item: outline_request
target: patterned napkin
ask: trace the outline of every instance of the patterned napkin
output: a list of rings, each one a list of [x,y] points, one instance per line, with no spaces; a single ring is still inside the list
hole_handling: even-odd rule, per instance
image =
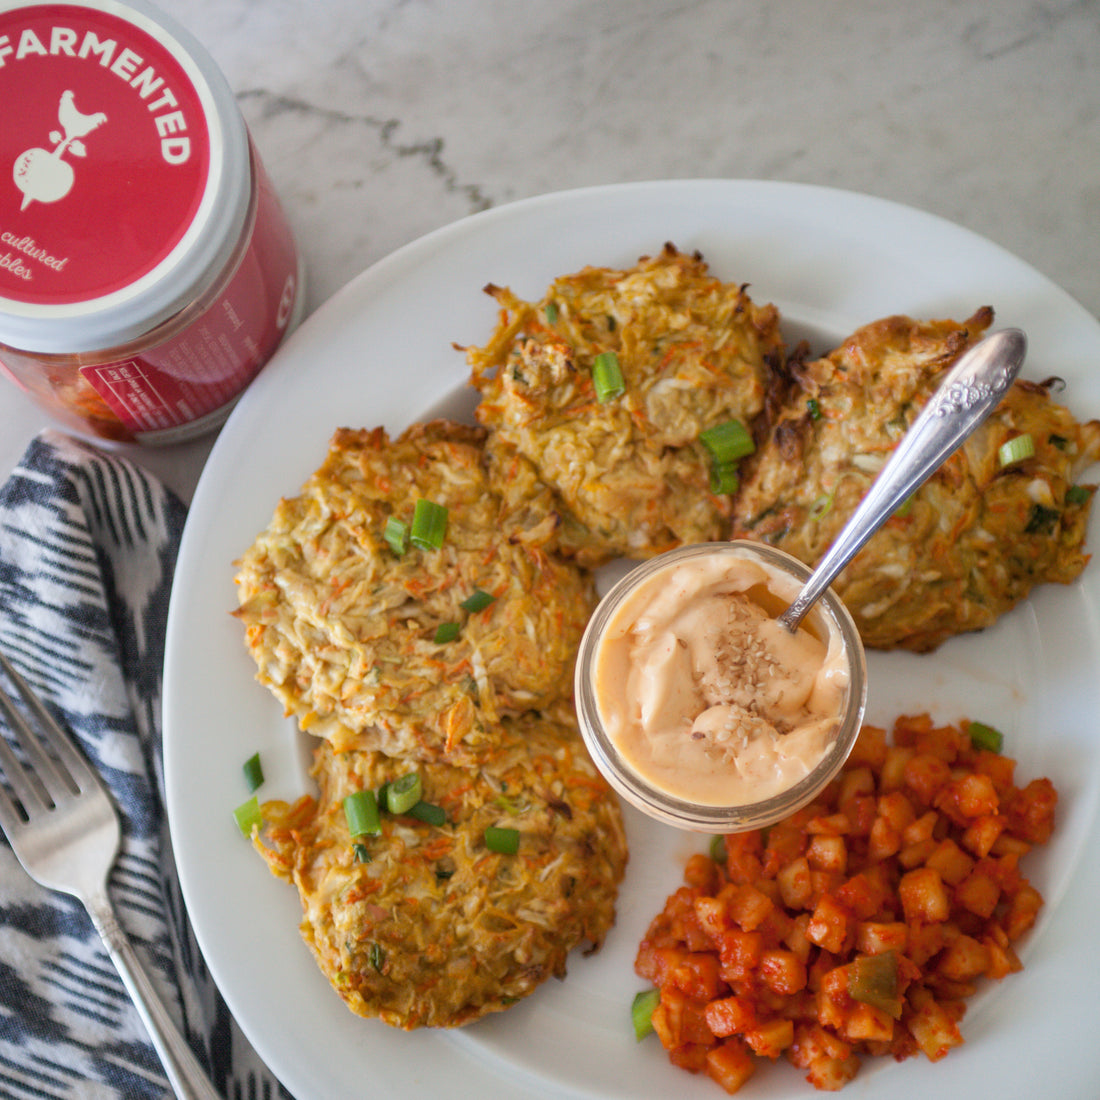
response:
[[[148,972],[218,1089],[230,1100],[289,1098],[238,1030],[204,966],[188,923],[175,873],[164,807],[160,710],[161,677],[168,598],[186,510],[177,498],[131,463],[49,431],[35,440],[0,493],[0,648],[74,733],[111,789],[122,816],[122,848],[109,884],[118,917]],[[43,889],[30,879],[0,836],[0,1095],[15,1100],[143,1100],[170,1096],[170,1088],[139,1017],[80,902]]]

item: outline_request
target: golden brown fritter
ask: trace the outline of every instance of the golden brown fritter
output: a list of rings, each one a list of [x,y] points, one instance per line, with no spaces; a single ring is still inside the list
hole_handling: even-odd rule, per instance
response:
[[[445,755],[459,761],[495,739],[499,715],[540,708],[570,694],[576,647],[596,598],[590,578],[577,567],[522,541],[511,540],[500,502],[489,487],[482,449],[484,430],[441,421],[414,426],[391,442],[384,431],[337,431],[326,460],[296,497],[280,501],[272,521],[238,563],[238,616],[247,627],[246,640],[259,676],[308,732],[330,739],[337,749],[353,746],[423,759]],[[394,551],[383,535],[390,516],[410,525],[419,497],[447,508],[446,537],[440,549]],[[479,590],[494,598],[483,610],[464,610],[461,603]],[[440,624],[456,624],[454,640],[436,641]]]
[[[464,769],[437,762],[419,765],[424,800],[445,810],[447,823],[435,826],[408,816],[381,814],[381,835],[357,837],[358,853],[350,835],[342,802],[353,791],[376,788],[413,770],[409,765],[372,752],[334,753],[326,742],[317,749],[315,771],[320,798],[264,805],[265,831],[255,842],[274,873],[297,886],[303,905],[301,932],[327,978],[352,1011],[401,1028],[458,1026],[509,1006],[550,977],[563,977],[569,952],[582,944],[595,951],[613,924],[615,900],[628,855],[617,801],[588,758],[568,706],[551,715],[505,719],[497,744],[475,768]],[[520,838],[516,854],[500,854],[486,847],[486,828],[517,829]]]
[[[1026,596],[1036,583],[1073,581],[1088,561],[1083,547],[1093,487],[1076,485],[1076,477],[1100,456],[1100,422],[1077,423],[1067,410],[1050,399],[1054,383],[1017,382],[990,418],[869,542],[835,584],[869,647],[931,651],[952,635],[984,628]],[[736,502],[732,536],[766,541],[813,565],[823,555],[946,370],[992,324],[993,310],[984,307],[963,323],[888,317],[859,329],[827,357],[802,365],[791,363],[792,387],[770,427],[766,442],[749,462]],[[997,458],[1003,442],[1023,434],[1032,437],[1035,455],[1006,466]]]
[[[698,439],[703,430],[734,419],[748,425],[761,410],[769,374],[784,353],[774,306],[755,306],[744,287],[719,281],[699,256],[684,255],[668,244],[657,257],[644,257],[630,270],[591,267],[555,280],[539,303],[526,302],[500,286],[485,288],[503,307],[499,324],[486,347],[466,349],[473,383],[482,395],[476,416],[491,432],[487,448],[496,483],[515,513],[526,508],[526,538],[545,541],[590,566],[618,556],[644,558],[678,545],[723,537],[730,517],[729,497],[709,491],[709,455]],[[623,393],[600,402],[591,375],[598,355],[614,355],[624,382]]]

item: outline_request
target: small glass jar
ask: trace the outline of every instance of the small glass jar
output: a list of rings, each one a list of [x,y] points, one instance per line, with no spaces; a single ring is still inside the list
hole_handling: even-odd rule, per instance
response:
[[[289,226],[251,141],[232,92],[210,56],[186,31],[142,0],[71,0],[63,5],[0,2],[0,96],[20,106],[0,132],[0,157],[8,183],[0,189],[0,367],[54,416],[83,434],[116,441],[169,444],[204,433],[218,426],[300,316],[303,298],[297,250]]]
[[[601,661],[612,634],[621,635],[627,629],[623,622],[650,593],[663,588],[666,599],[673,570],[682,565],[697,566],[704,560],[715,568],[738,567],[747,561],[766,575],[766,593],[756,584],[753,597],[773,618],[792,602],[812,572],[802,562],[770,546],[744,541],[729,541],[686,546],[645,561],[620,579],[604,596],[588,624],[579,649],[575,677],[575,698],[581,733],[597,767],[627,802],[657,820],[685,829],[711,833],[727,833],[763,827],[783,819],[811,801],[836,776],[851,751],[860,730],[866,702],[866,660],[863,645],[850,613],[830,588],[811,609],[800,629],[805,629],[825,646],[829,659],[842,674],[836,681],[841,686],[835,708],[835,730],[818,761],[790,786],[760,798],[743,798],[730,805],[694,800],[669,791],[643,773],[608,730],[600,704],[602,691],[627,691],[626,676],[618,675],[611,684],[601,680]]]

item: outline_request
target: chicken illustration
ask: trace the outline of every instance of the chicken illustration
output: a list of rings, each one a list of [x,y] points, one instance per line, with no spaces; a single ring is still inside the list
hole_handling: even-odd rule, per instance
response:
[[[47,203],[58,201],[70,192],[75,178],[72,166],[62,158],[66,152],[80,158],[87,155],[82,139],[108,120],[104,112],[85,114],[77,109],[72,90],[62,92],[58,110],[58,120],[64,132],[51,131],[49,137],[55,148],[49,151],[38,147],[27,150],[20,154],[13,165],[13,180],[23,194],[21,210],[25,210],[32,201]]]
[[[74,94],[71,90],[67,90],[62,93],[58,111],[58,119],[64,130],[66,142],[82,138],[107,121],[106,113],[83,114],[75,107]]]

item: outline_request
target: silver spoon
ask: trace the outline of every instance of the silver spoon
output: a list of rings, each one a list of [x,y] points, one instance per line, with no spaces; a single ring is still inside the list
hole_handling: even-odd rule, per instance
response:
[[[1023,362],[1027,345],[1025,334],[1020,329],[1006,329],[986,337],[961,356],[903,438],[832,545],[812,573],[796,599],[777,619],[793,633],[810,608],[876,531],[961,444],[986,419],[1010,387]]]

